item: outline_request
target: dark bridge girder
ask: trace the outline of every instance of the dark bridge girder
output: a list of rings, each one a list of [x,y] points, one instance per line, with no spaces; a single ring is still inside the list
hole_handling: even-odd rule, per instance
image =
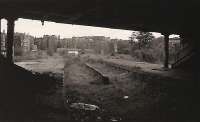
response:
[[[19,18],[23,18],[41,20],[51,21],[63,23],[96,26],[122,29],[135,30],[155,32],[168,33],[173,33],[180,34],[184,33],[189,35],[196,25],[199,25],[197,18],[198,14],[196,13],[200,10],[198,1],[192,0],[186,2],[179,0],[123,0],[78,0],[44,0],[0,0],[0,14],[2,17],[11,16],[15,16]]]

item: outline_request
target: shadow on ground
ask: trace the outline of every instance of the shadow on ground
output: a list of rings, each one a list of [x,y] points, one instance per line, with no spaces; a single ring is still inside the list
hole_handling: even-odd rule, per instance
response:
[[[9,64],[3,57],[0,57],[0,95],[1,99],[0,104],[0,120],[27,121],[60,121],[95,122],[93,121],[101,122],[110,121],[151,122],[198,122],[198,109],[199,111],[198,93],[194,85],[191,81],[186,81],[164,77],[160,77],[156,75],[137,72],[125,72],[103,64],[93,64],[103,72],[110,73],[109,78],[110,84],[94,84],[90,82],[99,82],[95,75],[88,71],[81,60],[72,60],[66,63],[65,72],[64,89],[63,89],[60,81],[54,76],[48,74],[43,74],[33,73],[26,70],[13,64]],[[74,103],[85,103],[95,105],[99,107],[99,109],[94,111],[72,108],[70,105]]]

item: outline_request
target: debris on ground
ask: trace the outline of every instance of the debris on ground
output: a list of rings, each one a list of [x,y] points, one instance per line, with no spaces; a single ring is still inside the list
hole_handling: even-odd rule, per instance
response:
[[[114,117],[113,116],[110,120],[113,122],[121,121],[121,118],[118,118],[118,119]]]
[[[127,99],[129,98],[129,96],[125,96],[122,98]]]
[[[99,115],[97,118],[97,120],[101,120],[102,119]]]
[[[73,103],[69,106],[72,108],[79,109],[87,110],[94,111],[99,109],[99,107],[95,105],[82,103]]]

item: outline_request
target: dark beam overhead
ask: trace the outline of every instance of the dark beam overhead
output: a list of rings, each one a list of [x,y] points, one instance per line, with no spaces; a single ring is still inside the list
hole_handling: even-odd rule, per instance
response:
[[[13,17],[13,16],[21,18],[33,19],[51,21],[62,23],[75,24],[104,27],[122,29],[136,30],[145,31],[151,31],[165,33],[173,33],[182,34],[180,33],[192,34],[195,28],[193,27],[198,27],[200,25],[198,20],[199,16],[198,12],[200,11],[199,2],[195,0],[186,1],[176,0],[0,0],[0,15],[4,17],[10,16]]]

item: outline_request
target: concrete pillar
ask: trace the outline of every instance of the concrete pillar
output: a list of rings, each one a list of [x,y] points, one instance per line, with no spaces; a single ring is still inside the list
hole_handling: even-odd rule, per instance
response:
[[[8,18],[7,21],[7,39],[6,52],[7,56],[6,56],[9,62],[13,63],[13,48],[14,34],[14,25],[15,19],[13,18]]]
[[[2,44],[1,31],[1,17],[0,19],[0,55],[2,53],[2,49],[1,48]]]
[[[180,47],[183,48],[185,43],[185,37],[182,35],[180,35]]]
[[[114,43],[114,53],[118,53],[118,49],[117,40],[115,40]]]
[[[165,55],[164,64],[164,68],[169,68],[169,34],[164,34],[164,55],[165,53],[164,57]]]
[[[189,82],[193,83],[191,82],[193,82],[194,88],[193,86],[194,92],[192,95],[195,96],[191,101],[195,101],[194,102],[192,105],[192,107],[194,111],[196,114],[193,116],[200,116],[196,113],[199,113],[196,111],[199,111],[199,107],[196,106],[198,106],[200,101],[199,97],[200,87],[200,63],[199,65],[200,59],[199,60],[200,54],[200,45],[198,33],[197,33],[191,38],[190,38],[194,45],[193,44],[195,55],[195,57],[193,59],[193,63],[192,67],[191,67],[193,71],[192,72],[193,76],[194,75]]]

